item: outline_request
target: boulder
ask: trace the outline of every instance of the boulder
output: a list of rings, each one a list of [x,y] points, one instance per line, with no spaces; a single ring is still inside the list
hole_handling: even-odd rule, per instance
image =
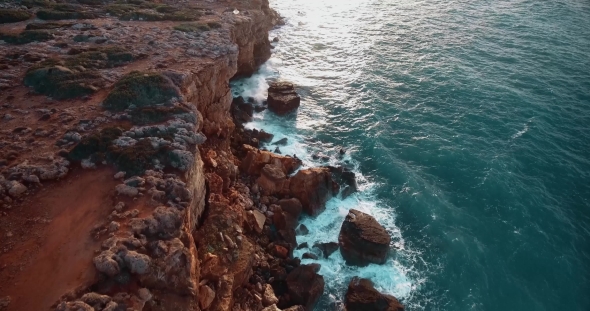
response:
[[[251,175],[260,175],[265,165],[270,164],[280,167],[284,174],[290,174],[300,167],[302,163],[300,159],[293,158],[291,157],[278,155],[268,151],[263,151],[248,145],[243,145],[244,150],[247,152],[239,167],[241,172]]]
[[[252,210],[247,212],[247,221],[250,229],[258,233],[261,233],[264,227],[264,225],[266,221],[266,217],[264,214],[257,210]]]
[[[115,260],[116,256],[113,252],[108,250],[104,251],[93,259],[93,262],[97,270],[111,277],[116,276],[121,270],[121,269],[117,261]]]
[[[259,186],[263,195],[271,195],[277,193],[282,190],[284,184],[286,180],[286,176],[281,167],[271,164],[266,164],[263,168],[260,176],[257,180],[257,183]]]
[[[357,310],[372,311],[401,311],[405,310],[404,306],[394,297],[390,295],[385,295],[377,291],[370,280],[354,277],[349,284],[345,297],[345,301],[344,301],[346,310],[351,311]]]
[[[302,211],[302,206],[301,202],[297,199],[296,198],[293,198],[289,199],[283,199],[278,201],[277,204],[281,207],[282,211],[289,213],[294,218],[298,219]]]
[[[279,301],[277,297],[276,297],[273,289],[271,285],[270,284],[266,284],[262,299],[263,306],[266,307],[273,305],[275,305]]]
[[[323,276],[319,275],[318,272],[320,268],[320,264],[313,264],[309,265],[301,265],[289,273],[286,279],[287,292],[289,296],[289,306],[300,305],[304,307],[306,311],[312,311],[319,298],[323,294],[325,282]]]
[[[303,210],[308,214],[312,216],[318,215],[325,207],[325,203],[338,192],[338,184],[332,180],[331,174],[328,168],[311,168],[309,169],[301,170],[290,179],[289,190],[290,195],[298,199],[302,204]]]
[[[199,298],[199,304],[202,310],[204,310],[208,308],[211,304],[215,298],[216,293],[215,292],[215,291],[208,286],[206,285],[202,285],[204,286],[200,286],[198,300]]]
[[[296,109],[300,106],[300,97],[295,90],[294,85],[288,82],[275,82],[270,85],[268,92],[268,97],[267,102],[269,110],[279,115],[283,115],[288,113]]]
[[[144,254],[141,254],[134,251],[128,251],[122,256],[127,266],[130,269],[131,273],[140,274],[146,274],[150,266],[151,261],[150,257]]]
[[[385,263],[391,238],[386,229],[377,222],[374,217],[354,209],[351,209],[343,222],[339,236],[339,244],[342,255],[348,264],[355,265],[364,266],[370,263],[374,263],[381,264]]]
[[[8,186],[8,193],[11,197],[16,198],[21,196],[27,191],[27,187],[20,183],[16,181],[10,181],[9,185]]]
[[[326,258],[327,258],[338,249],[339,245],[335,242],[330,242],[324,243],[318,242],[320,243],[316,243],[312,246],[315,248],[318,248],[322,253],[325,259]]]

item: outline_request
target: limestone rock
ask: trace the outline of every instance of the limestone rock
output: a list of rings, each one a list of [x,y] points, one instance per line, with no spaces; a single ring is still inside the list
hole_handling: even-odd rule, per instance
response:
[[[27,191],[27,187],[20,183],[16,181],[10,181],[8,185],[8,193],[11,197],[16,198],[17,198],[21,196]]]
[[[260,177],[256,181],[259,186],[263,195],[271,195],[277,193],[282,190],[284,184],[286,180],[286,175],[279,166],[268,164],[263,167]]]
[[[267,101],[269,110],[279,115],[283,115],[288,113],[298,108],[300,104],[300,97],[295,90],[294,85],[288,82],[273,82],[270,86],[268,90],[268,97]]]
[[[262,299],[263,306],[267,307],[273,305],[275,305],[279,301],[277,297],[276,297],[273,289],[271,285],[270,284],[266,284]]]
[[[215,298],[216,293],[215,292],[215,291],[208,286],[206,285],[201,285],[199,291],[199,304],[202,310],[204,310],[208,308],[211,304]]]
[[[56,309],[56,311],[95,311],[95,309],[87,304],[81,301],[74,301],[72,302],[64,302],[60,303]]]
[[[104,251],[93,259],[93,262],[97,270],[107,275],[108,276],[112,277],[120,273],[121,269],[118,263],[115,259],[115,254],[109,250]]]
[[[144,254],[141,254],[134,251],[129,251],[124,254],[123,258],[126,264],[129,268],[132,273],[139,274],[144,274],[148,271],[151,261],[150,257]]]
[[[275,154],[271,152],[260,150],[248,145],[243,146],[247,153],[240,165],[240,171],[252,175],[260,175],[265,165],[270,164],[280,167],[284,174],[290,174],[300,167],[302,163],[301,160],[294,158]]]
[[[310,265],[302,265],[296,268],[287,275],[286,282],[287,290],[289,297],[289,305],[303,305],[307,311],[312,311],[319,298],[323,294],[325,282],[323,277],[317,273],[321,266],[317,264],[312,264]]]
[[[101,310],[112,300],[110,296],[104,295],[103,295],[93,292],[90,293],[86,293],[79,299],[83,302],[89,305],[95,309],[97,310]]]
[[[279,309],[274,303],[273,305],[266,307],[260,311],[281,311],[281,309]]]
[[[134,197],[138,195],[139,194],[139,190],[137,188],[124,184],[120,184],[115,187],[115,188],[117,192],[119,195],[123,195],[131,197]]]
[[[374,263],[381,264],[385,263],[391,238],[386,229],[377,222],[374,217],[354,209],[351,209],[343,222],[339,236],[339,244],[342,255],[348,264],[364,266],[370,263]]]
[[[251,228],[255,231],[259,233],[261,233],[263,228],[264,228],[264,224],[266,221],[266,216],[257,210],[253,210],[248,212],[248,217],[247,219]]]
[[[318,215],[325,207],[325,203],[336,194],[338,185],[333,181],[329,169],[325,168],[311,168],[309,169],[301,170],[296,174],[290,178],[289,189],[290,194],[301,202],[304,211],[308,214],[314,216]]]
[[[325,258],[327,258],[339,248],[339,244],[335,242],[329,242],[325,243],[316,243],[312,246],[321,250],[324,257]]]
[[[377,291],[370,280],[356,277],[350,281],[345,297],[345,301],[344,301],[346,310],[351,311],[355,310],[378,311],[401,311],[405,310],[404,306],[394,297],[390,295],[385,295]]]

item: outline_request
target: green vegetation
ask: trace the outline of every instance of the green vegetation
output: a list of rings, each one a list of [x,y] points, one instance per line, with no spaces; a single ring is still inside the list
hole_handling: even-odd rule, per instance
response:
[[[70,23],[59,23],[50,22],[46,23],[33,23],[27,24],[26,29],[27,30],[39,30],[44,29],[48,30],[52,29],[67,28],[72,26],[74,24]]]
[[[53,97],[57,99],[67,99],[87,95],[94,93],[103,82],[101,76],[93,70],[115,67],[133,61],[135,57],[128,51],[118,47],[102,47],[94,50],[85,51],[64,60],[50,59],[37,64],[28,69],[24,81],[25,85],[33,87],[36,92]]]
[[[171,99],[175,97],[180,97],[177,89],[170,80],[159,73],[146,73],[134,71],[128,74],[116,83],[113,89],[104,101],[103,105],[106,109],[114,111],[122,111],[133,105],[137,108],[150,107],[165,104]]]
[[[98,14],[91,12],[85,11],[83,7],[79,5],[71,4],[56,4],[44,9],[42,9],[37,12],[37,17],[44,20],[59,20],[82,19],[90,19],[97,18]]]
[[[93,85],[102,82],[101,77],[98,73],[92,72],[75,72],[63,66],[51,66],[27,71],[24,80],[25,85],[33,87],[36,92],[53,97],[57,99],[67,99],[92,94],[99,88]]]
[[[53,3],[49,1],[45,0],[21,0],[20,3],[20,4],[25,6],[29,8],[38,7],[50,7]]]
[[[185,108],[177,107],[143,107],[145,108],[135,109],[130,113],[133,124],[142,125],[147,124],[158,123],[166,121],[170,119],[175,115],[189,112],[189,110]]]
[[[69,156],[70,160],[80,161],[92,156],[101,161],[105,158],[107,153],[112,145],[112,141],[121,136],[123,132],[123,130],[117,127],[109,127],[103,129],[99,132],[90,135],[84,138],[70,151]]]
[[[212,29],[217,29],[222,27],[223,26],[219,23],[215,22],[210,22],[205,24],[203,23],[185,23],[174,26],[174,29],[179,31],[186,32],[200,32],[209,31]]]
[[[144,173],[146,169],[151,168],[154,160],[158,160],[162,163],[166,163],[171,155],[169,147],[154,147],[149,139],[139,139],[135,145],[131,146],[122,147],[112,144],[114,140],[122,136],[123,129],[116,127],[107,127],[98,132],[92,134],[83,138],[69,153],[68,158],[74,161],[79,161],[90,158],[95,164],[105,160],[115,165],[118,170],[127,172],[130,175],[140,175]]]
[[[117,3],[109,5],[105,9],[108,14],[119,17],[120,20],[132,20],[155,21],[193,21],[198,19],[202,15],[198,10],[180,9],[167,5],[163,5],[147,2],[135,2],[138,4],[130,3]]]
[[[162,163],[166,163],[170,153],[170,147],[162,147],[154,148],[154,147],[149,139],[140,139],[135,145],[123,148],[112,145],[106,158],[109,162],[114,163],[118,170],[127,172],[130,175],[140,175],[153,166],[153,161],[158,160]]]
[[[26,11],[20,10],[4,9],[0,9],[0,24],[7,23],[11,23],[23,21],[28,20],[31,16],[31,14]]]
[[[211,30],[211,29],[208,25],[204,24],[188,23],[184,23],[176,26],[174,26],[174,29],[179,31],[186,32],[202,32]]]
[[[11,34],[4,34],[0,33],[0,40],[3,40],[8,43],[15,44],[24,44],[37,41],[45,41],[53,39],[53,34],[46,30],[25,30],[20,33],[15,35]]]

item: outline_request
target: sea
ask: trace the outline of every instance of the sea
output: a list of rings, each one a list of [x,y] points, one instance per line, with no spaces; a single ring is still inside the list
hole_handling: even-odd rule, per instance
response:
[[[253,99],[260,103],[266,100],[268,83],[281,80],[295,83],[302,103],[296,112],[281,118],[268,111],[256,113],[247,128],[263,129],[275,135],[274,141],[287,137],[288,145],[279,147],[281,153],[301,158],[305,168],[326,165],[345,166],[356,173],[360,191],[343,200],[340,196],[329,201],[322,215],[301,219],[311,232],[297,236],[298,243],[336,242],[343,219],[352,207],[374,216],[392,235],[391,250],[385,265],[347,266],[338,250],[326,259],[303,259],[302,263],[319,263],[327,286],[314,310],[341,310],[348,283],[354,275],[372,280],[378,290],[395,296],[410,310],[590,311],[590,0],[270,0],[271,6],[283,16],[286,24],[271,31],[273,55],[252,77],[231,82],[233,95]],[[295,257],[310,250],[295,250]]]

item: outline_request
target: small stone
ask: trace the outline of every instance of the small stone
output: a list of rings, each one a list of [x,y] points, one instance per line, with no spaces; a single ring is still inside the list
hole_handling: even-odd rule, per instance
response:
[[[129,251],[124,254],[123,258],[126,264],[129,268],[132,273],[139,274],[144,274],[148,271],[151,261],[150,257],[146,255],[138,253],[134,251]]]
[[[296,230],[296,234],[299,235],[307,235],[309,233],[309,229],[303,224],[301,224]]]
[[[9,192],[8,190],[9,195],[13,197],[14,198],[20,197],[21,196],[28,190],[27,187],[20,183],[16,181],[12,181],[10,182],[9,183]]]
[[[146,302],[151,300],[152,299],[152,295],[148,289],[146,288],[140,288],[138,291],[138,296],[142,301]]]
[[[266,283],[264,293],[262,299],[263,306],[266,307],[276,304],[279,300],[278,299],[275,295],[274,291],[271,285]]]
[[[199,304],[202,310],[204,310],[208,308],[211,304],[215,298],[216,294],[210,287],[206,285],[202,285],[199,289]]]
[[[114,208],[117,212],[121,212],[125,206],[125,203],[123,202],[118,202],[115,206]]]
[[[119,171],[121,172],[117,172],[114,176],[115,179],[120,179],[125,177],[126,173],[127,172]]]
[[[120,184],[116,186],[116,191],[117,191],[119,195],[125,195],[130,197],[134,197],[138,195],[139,194],[139,190],[137,188],[129,186],[125,184]]]
[[[39,177],[35,175],[29,175],[25,177],[23,177],[23,180],[30,183],[40,183]]]
[[[113,221],[109,224],[108,229],[109,232],[114,232],[118,230],[120,228],[120,224],[117,222]]]

